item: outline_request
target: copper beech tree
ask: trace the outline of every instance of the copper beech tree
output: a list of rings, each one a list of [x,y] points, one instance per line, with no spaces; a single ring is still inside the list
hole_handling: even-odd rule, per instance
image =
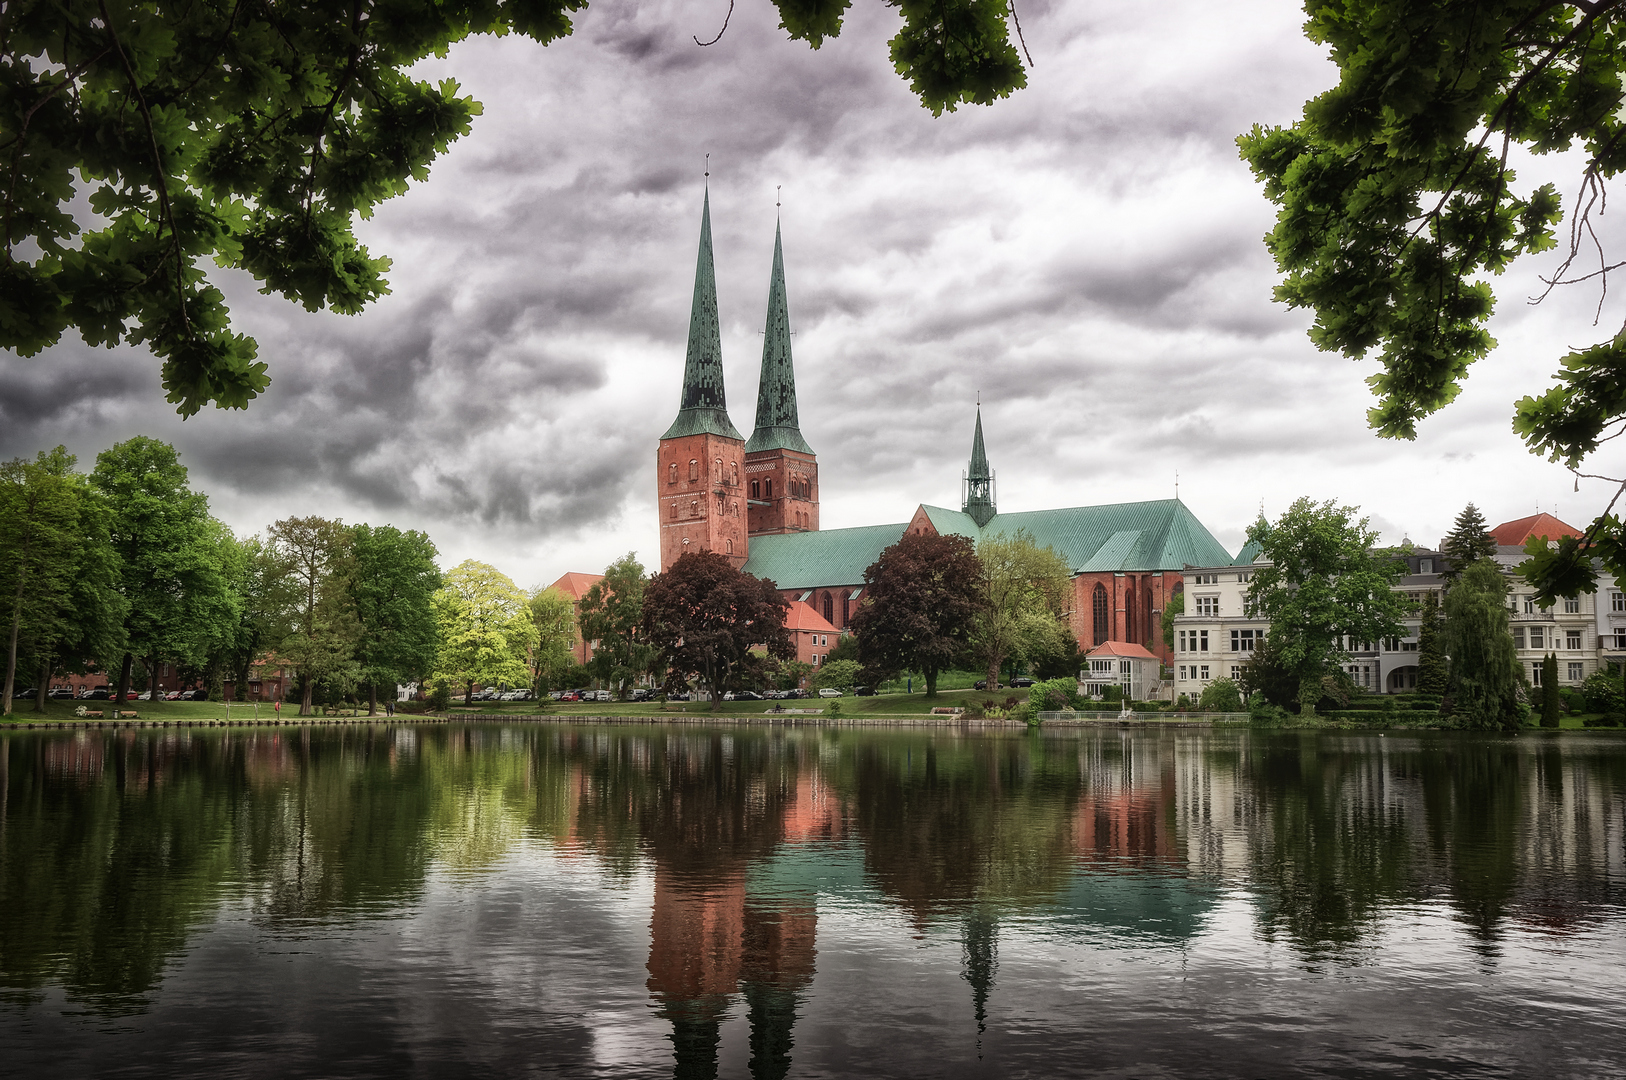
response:
[[[659,651],[659,666],[669,671],[668,685],[694,678],[708,693],[715,708],[725,691],[736,687],[742,676],[755,666],[753,647],[761,647],[769,659],[790,660],[796,655],[793,640],[784,624],[789,605],[772,582],[736,570],[727,557],[714,551],[682,554],[669,569],[649,581],[642,600],[645,637]]]
[[[928,697],[935,696],[937,676],[966,653],[981,605],[987,575],[971,541],[965,537],[906,534],[865,571],[865,601],[852,621],[862,663],[872,673],[884,675],[904,670],[920,671]]]

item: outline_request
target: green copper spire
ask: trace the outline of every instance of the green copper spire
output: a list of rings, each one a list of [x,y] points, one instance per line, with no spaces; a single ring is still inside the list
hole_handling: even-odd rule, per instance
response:
[[[726,410],[709,209],[709,190],[705,196],[680,411],[675,421],[661,438],[665,439],[707,433],[738,440],[743,438],[729,419]]]
[[[962,510],[976,521],[979,527],[985,526],[996,514],[994,495],[994,478],[986,457],[979,405],[977,415],[971,460],[964,484],[964,496]]]
[[[763,450],[790,449],[811,455],[815,452],[808,445],[799,431],[799,426],[780,230],[777,226],[754,432],[746,446],[746,453]]]

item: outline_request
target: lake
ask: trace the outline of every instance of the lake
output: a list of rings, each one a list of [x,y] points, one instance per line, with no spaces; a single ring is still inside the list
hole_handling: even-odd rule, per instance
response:
[[[16,1076],[436,1076],[456,1074],[679,1077],[964,1076],[1622,1076],[1626,1063],[1626,740],[1606,733],[1500,736],[1130,728],[1014,731],[516,723],[9,733],[0,737],[0,1069]]]

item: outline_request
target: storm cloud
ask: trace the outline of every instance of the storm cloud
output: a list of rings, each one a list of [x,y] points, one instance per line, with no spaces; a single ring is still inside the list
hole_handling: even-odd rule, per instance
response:
[[[1234,138],[1255,123],[1287,123],[1334,75],[1291,2],[1165,5],[1154,20],[1139,6],[1091,2],[1022,4],[1031,85],[1005,102],[932,118],[891,69],[885,49],[899,16],[881,3],[854,6],[842,36],[816,51],[786,40],[771,4],[748,0],[713,47],[727,4],[598,5],[580,14],[575,35],[546,48],[522,39],[473,39],[420,69],[423,78],[457,78],[485,111],[424,182],[357,227],[372,251],[392,257],[391,294],[357,318],[307,312],[228,272],[213,275],[269,365],[274,384],[247,412],[208,411],[183,423],[163,400],[155,360],[136,349],[96,350],[70,340],[31,360],[0,353],[0,457],[66,443],[86,464],[105,446],[138,433],[173,441],[220,516],[245,534],[291,513],[318,513],[428,530],[448,563],[477,556],[534,585],[570,569],[596,570],[630,548],[655,561],[653,451],[678,402],[702,193],[709,182],[731,415],[745,432],[752,422],[775,220],[782,222],[803,432],[820,456],[825,527],[906,520],[918,501],[955,504],[979,393],[1004,510],[1168,497],[1175,489],[1233,550],[1253,517],[1303,494],[1361,504],[1396,539],[1435,540],[1469,499],[1496,521],[1544,508],[1576,521],[1598,512],[1597,491],[1572,492],[1563,470],[1528,457],[1507,429],[1512,398],[1540,388],[1558,339],[1589,339],[1590,299],[1521,304],[1538,267],[1517,266],[1500,282],[1499,351],[1479,365],[1462,399],[1410,444],[1383,443],[1364,428],[1372,363],[1319,355],[1304,336],[1309,319],[1270,300],[1276,275],[1261,242],[1273,213],[1236,153]]]

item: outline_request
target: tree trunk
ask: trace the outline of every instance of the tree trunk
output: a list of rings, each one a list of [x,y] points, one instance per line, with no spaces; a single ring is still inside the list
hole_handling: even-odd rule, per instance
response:
[[[9,639],[6,673],[3,688],[0,692],[0,715],[12,715],[12,697],[15,686],[14,681],[20,625],[20,618],[23,590],[21,573],[19,573],[19,583],[15,600],[12,624]]]
[[[936,688],[938,673],[934,667],[929,669],[923,669],[922,673],[926,688],[925,695],[928,698],[934,698],[938,695]]]
[[[986,687],[988,692],[992,692],[998,688],[1000,680],[999,678],[1001,670],[1003,657],[995,657],[990,660],[987,675]]]
[[[147,661],[149,680],[148,696],[149,704],[159,699],[159,670],[157,662],[156,653],[150,655]]]
[[[1307,679],[1301,680],[1298,698],[1301,708],[1300,717],[1305,718],[1312,718],[1316,716],[1316,704],[1322,694],[1322,681],[1318,678],[1313,680]]]
[[[377,688],[375,682],[369,682],[368,686],[369,690],[369,707],[368,716],[375,716],[377,713]]]
[[[465,699],[465,705],[472,705],[473,680],[469,680],[467,684]]]
[[[133,654],[127,651],[122,659],[121,671],[116,691],[116,701],[122,702],[129,691],[133,664]]]
[[[46,710],[46,704],[48,697],[48,688],[52,668],[51,657],[47,655],[41,660],[41,672],[37,683],[36,712],[43,714]]]
[[[312,681],[307,673],[300,673],[301,693],[300,716],[307,716],[311,714],[313,691]]]

